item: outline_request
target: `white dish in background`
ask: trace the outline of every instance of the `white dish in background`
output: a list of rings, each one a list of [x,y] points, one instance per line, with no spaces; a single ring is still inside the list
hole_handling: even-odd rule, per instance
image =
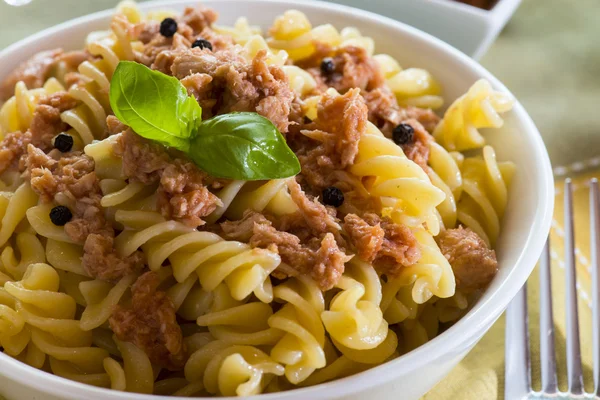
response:
[[[498,318],[530,274],[542,250],[551,222],[554,194],[552,173],[547,153],[538,131],[522,106],[517,102],[506,118],[504,127],[485,137],[494,146],[499,160],[510,160],[516,163],[518,169],[510,190],[509,201],[497,247],[500,270],[490,286],[468,314],[441,335],[406,355],[357,375],[308,388],[253,397],[261,400],[278,399],[284,400],[359,399],[397,399],[400,393],[403,400],[416,400],[447,375],[478,341]],[[464,93],[479,78],[488,79],[496,90],[509,92],[496,78],[470,58],[440,40],[402,23],[364,11],[338,5],[313,1],[301,2],[294,0],[204,0],[203,4],[219,10],[221,23],[230,24],[239,16],[247,16],[252,23],[268,27],[276,16],[291,8],[304,12],[314,24],[332,23],[338,27],[354,26],[375,40],[377,51],[388,53],[406,67],[425,67],[442,83],[447,104]],[[89,400],[156,400],[173,398],[126,393],[92,387],[61,378],[30,367],[0,352],[0,395],[10,400],[56,399]],[[88,32],[108,28],[111,10],[70,21],[32,36],[0,52],[0,79],[7,76],[17,65],[39,51],[59,47],[67,49],[81,48]],[[198,4],[193,0],[177,0],[141,4],[143,10],[169,7],[182,10],[184,6]]]
[[[522,0],[499,0],[491,10],[485,10],[451,0],[326,0],[336,3],[343,4],[371,11],[408,24],[433,35],[441,39],[477,60],[483,56],[520,4]]]

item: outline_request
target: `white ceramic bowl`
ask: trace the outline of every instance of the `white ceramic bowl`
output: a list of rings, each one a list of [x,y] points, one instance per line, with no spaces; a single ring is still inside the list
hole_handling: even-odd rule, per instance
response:
[[[375,399],[398,398],[399,393],[404,400],[417,399],[444,377],[467,353],[498,318],[532,271],[549,231],[554,197],[552,173],[547,153],[538,131],[521,105],[517,102],[503,129],[487,135],[488,142],[494,146],[499,160],[511,160],[517,164],[518,171],[510,189],[509,202],[497,248],[500,267],[499,272],[485,293],[468,314],[448,330],[421,347],[397,359],[354,376],[309,388],[261,396],[260,399],[311,400],[338,398],[351,399],[371,398]],[[332,23],[339,27],[356,26],[365,34],[374,38],[379,52],[389,53],[403,65],[427,68],[443,85],[447,103],[463,94],[478,78],[486,78],[497,90],[508,91],[495,77],[467,56],[439,40],[414,28],[381,16],[335,4],[316,2],[299,2],[292,0],[206,0],[202,3],[220,11],[220,23],[232,23],[238,16],[247,16],[252,23],[268,28],[274,17],[293,7],[306,13],[314,24]],[[110,399],[157,400],[158,397],[125,393],[91,387],[54,376],[30,367],[0,353],[0,394],[10,400],[41,399]],[[5,76],[19,63],[39,51],[61,46],[67,49],[81,48],[88,31],[107,29],[112,10],[77,19],[39,33],[11,46],[0,53],[0,79]],[[198,2],[188,0],[143,3],[143,9],[179,8]]]

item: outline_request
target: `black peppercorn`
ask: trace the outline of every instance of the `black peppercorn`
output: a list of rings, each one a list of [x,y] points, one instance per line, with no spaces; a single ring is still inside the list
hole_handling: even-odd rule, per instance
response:
[[[414,128],[408,124],[402,123],[395,127],[392,133],[392,137],[394,142],[398,145],[403,145],[412,142],[414,138]]]
[[[336,187],[332,186],[324,189],[322,193],[323,203],[330,206],[338,207],[342,205],[344,201],[344,195],[342,191]]]
[[[65,206],[56,206],[51,210],[49,215],[52,223],[58,226],[63,226],[72,219],[72,214],[69,208]]]
[[[334,71],[335,73],[335,64],[332,58],[331,57],[327,57],[322,60],[320,67],[321,71],[324,75],[331,75]]]
[[[201,49],[205,49],[206,48],[212,51],[213,49],[212,45],[209,41],[199,38],[201,39],[198,39],[193,42],[191,47],[193,48],[198,47]]]
[[[54,139],[54,148],[58,149],[59,151],[64,153],[67,152],[71,151],[72,148],[74,143],[73,137],[71,135],[63,133],[58,134]]]
[[[173,36],[177,31],[177,22],[172,18],[166,18],[161,22],[160,29],[160,33],[165,37],[169,38]]]

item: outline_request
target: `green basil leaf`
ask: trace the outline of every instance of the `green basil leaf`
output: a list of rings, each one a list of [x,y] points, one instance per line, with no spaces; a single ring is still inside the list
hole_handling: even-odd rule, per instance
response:
[[[139,63],[128,61],[120,61],[112,77],[110,88],[110,104],[117,118],[122,122],[130,127],[140,136],[186,152],[189,150],[189,139],[201,123],[201,108],[194,97],[188,95],[184,86],[175,78],[153,70]]]
[[[252,112],[240,112],[220,115],[203,122],[192,139],[188,156],[204,171],[215,177],[242,180],[258,180],[286,178],[300,173],[300,164],[296,156],[288,146],[281,134],[270,120]]]

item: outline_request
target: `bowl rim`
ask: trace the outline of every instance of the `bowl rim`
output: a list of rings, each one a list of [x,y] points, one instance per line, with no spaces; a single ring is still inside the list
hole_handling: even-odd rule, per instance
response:
[[[441,358],[451,349],[461,344],[472,343],[478,332],[486,329],[498,318],[525,282],[534,268],[545,243],[551,225],[554,200],[554,183],[549,157],[539,132],[522,105],[517,100],[511,113],[524,125],[526,134],[533,139],[533,150],[542,179],[534,184],[539,195],[536,213],[514,268],[498,287],[495,294],[469,312],[450,328],[418,348],[400,357],[351,376],[312,386],[281,392],[251,396],[259,400],[276,399],[299,399],[310,398],[314,400],[326,398],[333,393],[340,397],[375,387],[393,379],[392,372],[416,370]],[[272,3],[292,8],[299,5],[314,12],[325,10],[348,14],[366,21],[402,31],[407,35],[426,41],[433,51],[445,53],[463,64],[479,76],[488,80],[496,89],[510,93],[504,85],[481,65],[450,45],[416,28],[384,16],[347,6],[320,1],[274,0],[204,0],[203,4],[210,7],[212,3],[232,3],[241,2]],[[31,367],[5,354],[0,352],[0,374],[27,387],[32,387],[42,392],[60,397],[66,394],[70,398],[85,398],[91,395],[101,398],[144,400],[172,399],[166,396],[137,394],[100,388],[66,379]],[[0,61],[5,58],[43,37],[96,20],[109,18],[114,12],[114,8],[73,19],[41,31],[17,42],[0,51]],[[164,7],[180,7],[197,4],[198,0],[158,0],[138,4],[142,10]]]

